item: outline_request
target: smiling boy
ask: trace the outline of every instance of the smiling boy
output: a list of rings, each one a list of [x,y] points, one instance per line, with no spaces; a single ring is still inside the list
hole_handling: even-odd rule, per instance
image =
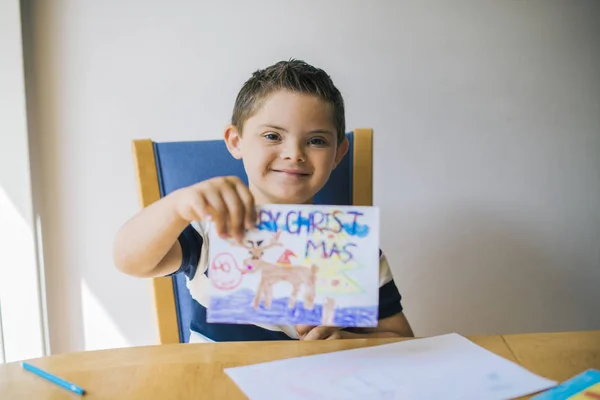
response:
[[[190,341],[278,340],[293,339],[303,340],[372,337],[414,336],[403,311],[400,296],[384,254],[380,251],[379,323],[376,328],[343,329],[323,326],[242,325],[206,323],[206,316],[210,282],[206,275],[208,260],[208,224],[213,223],[220,236],[241,240],[246,230],[254,228],[256,219],[255,204],[310,204],[349,149],[345,133],[345,118],[343,97],[325,72],[297,59],[277,63],[265,69],[256,71],[243,86],[236,99],[231,122],[224,131],[224,139],[231,156],[242,160],[249,182],[247,187],[238,177],[216,177],[176,191],[140,211],[121,228],[116,237],[114,251],[115,264],[124,273],[139,277],[155,277],[184,272],[193,299]]]

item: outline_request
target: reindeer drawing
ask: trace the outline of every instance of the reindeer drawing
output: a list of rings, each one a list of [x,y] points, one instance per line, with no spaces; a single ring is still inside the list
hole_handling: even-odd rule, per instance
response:
[[[246,248],[249,252],[251,259],[256,260],[261,259],[264,254],[264,251],[270,248],[277,246],[281,246],[283,245],[279,242],[279,238],[281,234],[281,230],[275,234],[266,245],[264,239],[260,240],[248,240],[243,243],[237,243],[230,240],[231,244],[240,246]]]
[[[260,282],[253,302],[254,308],[258,308],[262,299],[266,308],[270,308],[272,302],[273,292],[273,287],[276,283],[283,282],[289,282],[292,286],[292,290],[287,307],[291,308],[295,306],[300,289],[304,286],[304,307],[308,309],[313,309],[316,293],[316,275],[318,270],[317,266],[313,264],[310,268],[300,265],[283,265],[275,264],[262,260],[265,250],[275,246],[283,246],[279,241],[281,232],[277,232],[267,244],[264,240],[248,241],[245,243],[236,245],[247,248],[251,256],[243,260],[243,268],[242,273],[255,273],[260,272],[261,276]]]

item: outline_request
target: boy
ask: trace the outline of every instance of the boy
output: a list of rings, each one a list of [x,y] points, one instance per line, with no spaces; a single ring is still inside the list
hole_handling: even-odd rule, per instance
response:
[[[155,277],[184,272],[193,300],[190,342],[208,341],[318,339],[413,336],[410,326],[402,311],[401,298],[393,280],[385,256],[380,252],[380,291],[379,322],[377,328],[343,329],[333,327],[217,324],[205,322],[210,281],[206,275],[208,260],[207,225],[212,222],[221,237],[241,240],[246,230],[255,227],[255,204],[309,204],[349,149],[346,136],[343,97],[325,72],[301,61],[293,60],[277,63],[254,74],[243,86],[236,99],[231,124],[224,130],[224,139],[231,156],[242,160],[249,182],[248,188],[236,177],[216,177],[176,191],[141,211],[125,224],[117,234],[114,252],[115,263],[122,272],[139,277]]]

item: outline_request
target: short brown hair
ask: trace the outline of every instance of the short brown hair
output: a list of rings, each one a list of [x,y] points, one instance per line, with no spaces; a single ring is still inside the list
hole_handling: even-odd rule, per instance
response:
[[[245,82],[237,96],[233,111],[231,123],[241,131],[246,120],[255,113],[263,100],[272,92],[283,89],[313,95],[332,105],[334,122],[337,132],[338,145],[345,139],[345,119],[344,102],[341,94],[327,73],[321,69],[315,67],[301,60],[292,59],[288,61],[281,61],[264,69],[259,69]]]

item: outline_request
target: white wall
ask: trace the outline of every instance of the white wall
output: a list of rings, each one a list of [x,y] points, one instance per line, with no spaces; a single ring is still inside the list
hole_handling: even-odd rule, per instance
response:
[[[40,291],[36,247],[36,214],[34,210],[31,184],[22,47],[21,26],[18,0],[0,0],[0,363],[43,356],[45,352],[45,340]]]
[[[35,81],[37,126],[31,138],[38,151],[44,230],[52,351],[59,352],[89,348],[150,344],[157,342],[149,282],[123,276],[114,269],[111,259],[112,238],[121,224],[138,209],[129,143],[132,139],[179,140],[218,138],[227,122],[237,90],[254,69],[291,57],[304,59],[328,70],[346,97],[348,126],[375,128],[375,200],[384,217],[382,246],[388,253],[408,314],[419,336],[452,331],[468,334],[599,328],[600,282],[600,3],[595,0],[494,2],[314,1],[195,2],[189,1],[37,1],[25,1],[27,25],[32,37],[30,80]]]

